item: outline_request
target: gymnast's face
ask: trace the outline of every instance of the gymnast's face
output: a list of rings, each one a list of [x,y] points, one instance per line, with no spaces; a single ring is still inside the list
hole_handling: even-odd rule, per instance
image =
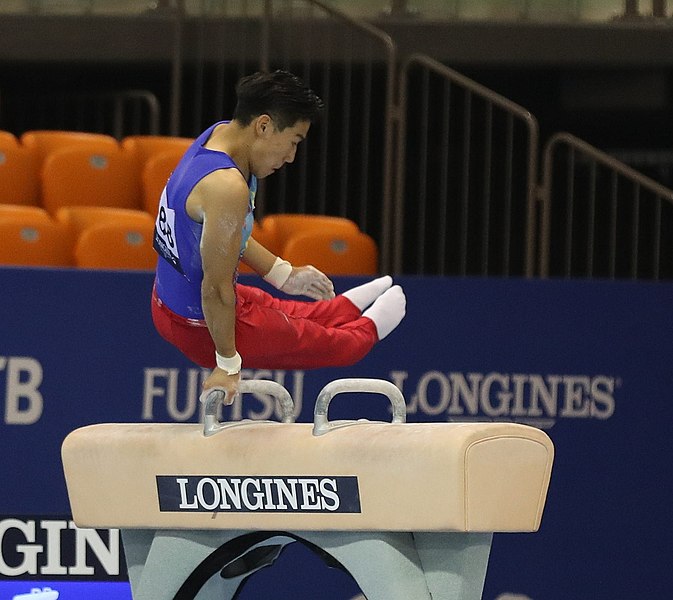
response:
[[[298,121],[293,125],[281,130],[276,127],[272,118],[267,115],[261,115],[257,120],[255,126],[256,136],[251,155],[251,169],[257,178],[264,178],[274,173],[286,164],[294,161],[298,145],[306,138],[310,125],[310,121]]]

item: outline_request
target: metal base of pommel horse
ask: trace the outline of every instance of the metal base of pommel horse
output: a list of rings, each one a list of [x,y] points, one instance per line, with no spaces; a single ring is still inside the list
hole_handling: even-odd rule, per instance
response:
[[[551,440],[539,429],[515,423],[406,423],[406,406],[401,392],[390,382],[373,379],[340,379],[327,384],[316,399],[313,424],[293,423],[293,402],[287,389],[272,381],[242,381],[240,391],[273,395],[280,402],[284,422],[247,420],[222,424],[217,417],[223,394],[211,391],[205,402],[203,424],[103,424],[84,427],[67,435],[61,450],[73,517],[79,527],[121,528],[133,600],[218,600],[234,598],[252,573],[272,563],[288,543],[301,542],[330,564],[349,571],[368,600],[475,600],[481,598],[493,532],[533,532],[539,528],[550,479],[554,450]],[[329,401],[341,392],[368,392],[386,395],[392,403],[392,423],[365,421],[328,421]]]

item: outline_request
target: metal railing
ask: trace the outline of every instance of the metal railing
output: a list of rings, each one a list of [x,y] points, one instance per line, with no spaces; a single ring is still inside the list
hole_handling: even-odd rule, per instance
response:
[[[260,183],[257,215],[274,212],[306,212],[344,216],[353,220],[376,240],[381,250],[382,265],[389,262],[392,203],[392,174],[394,122],[393,108],[396,67],[396,47],[389,35],[364,21],[355,19],[319,0],[265,0],[263,14],[192,18],[183,16],[176,43],[181,50],[174,55],[172,98],[172,135],[195,136],[208,125],[231,115],[234,101],[233,87],[240,77],[255,70],[288,69],[303,78],[325,102],[325,113],[301,147],[295,165]]]
[[[306,212],[344,216],[353,220],[379,244],[381,270],[390,271],[392,242],[393,153],[396,124],[395,117],[396,47],[389,34],[320,0],[260,0],[219,6],[220,10],[189,11],[191,4],[183,0],[164,0],[161,15],[172,23],[173,48],[170,73],[169,114],[169,134],[194,137],[213,122],[229,117],[233,111],[235,99],[233,90],[239,78],[255,70],[287,69],[302,77],[323,99],[326,108],[322,119],[302,146],[295,165],[260,183],[257,198],[257,215],[261,217],[268,212]]]
[[[388,34],[319,0],[241,0],[235,14],[216,12],[188,13],[183,0],[167,0],[158,21],[164,38],[173,36],[170,70],[157,75],[164,85],[162,100],[171,106],[165,123],[161,122],[160,102],[153,93],[141,90],[57,94],[40,90],[32,95],[3,93],[1,108],[16,130],[44,128],[101,131],[121,137],[135,133],[195,136],[207,126],[232,114],[236,80],[256,69],[287,68],[304,78],[326,102],[325,118],[315,126],[292,167],[263,182],[259,194],[258,214],[285,212],[333,214],[353,219],[379,243],[381,273],[498,276],[673,278],[673,233],[673,191],[567,133],[557,134],[545,145],[542,182],[538,178],[539,136],[537,120],[528,110],[427,56],[414,54],[398,64],[396,45]]]
[[[297,17],[289,9],[272,15],[269,9],[277,3],[267,0],[266,21],[268,38],[262,63],[270,68],[281,67],[299,72],[323,98],[326,108],[322,122],[311,135],[311,160],[306,152],[301,155],[300,168],[286,171],[268,187],[275,185],[275,212],[328,212],[353,219],[377,240],[381,251],[381,263],[386,265],[389,261],[392,202],[392,174],[394,119],[393,112],[396,59],[395,45],[389,35],[363,21],[358,21],[322,2],[312,0],[299,17],[305,23],[304,35],[298,36],[294,27]],[[317,77],[311,74],[317,63],[323,67]],[[295,189],[295,196],[292,200],[287,191]],[[290,4],[296,10],[298,2]],[[310,191],[312,178],[314,191]]]
[[[399,91],[400,124],[396,166],[394,273],[480,275],[535,275],[535,214],[538,143],[538,123],[530,112],[491,90],[426,56],[413,54],[402,64]]]
[[[673,279],[673,191],[572,135],[564,132],[551,136],[544,149],[539,276],[649,279]]]
[[[106,92],[92,92],[82,93],[69,91],[59,92],[41,91],[6,94],[1,113],[19,132],[31,129],[56,129],[106,133],[121,139],[124,135],[139,134],[155,135],[160,133],[161,108],[158,98],[152,93],[146,90],[126,90]]]

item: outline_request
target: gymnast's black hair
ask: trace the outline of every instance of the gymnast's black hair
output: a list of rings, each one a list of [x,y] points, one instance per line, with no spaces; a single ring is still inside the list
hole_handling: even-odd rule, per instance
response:
[[[236,85],[237,102],[233,115],[233,119],[245,126],[249,125],[258,115],[267,114],[272,118],[276,127],[280,130],[290,127],[301,121],[316,122],[319,118],[324,106],[322,100],[297,76],[287,71],[277,70],[271,73],[265,72],[259,72],[243,77]]]

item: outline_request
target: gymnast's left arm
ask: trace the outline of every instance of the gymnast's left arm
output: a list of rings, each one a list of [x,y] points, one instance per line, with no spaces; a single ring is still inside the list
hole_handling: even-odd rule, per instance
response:
[[[271,252],[253,238],[250,237],[241,260],[276,288],[290,295],[304,295],[316,300],[328,300],[335,297],[333,282],[322,272],[311,265],[296,267]]]
[[[262,277],[270,271],[277,257],[265,247],[251,236],[248,240],[241,261],[251,268]]]

